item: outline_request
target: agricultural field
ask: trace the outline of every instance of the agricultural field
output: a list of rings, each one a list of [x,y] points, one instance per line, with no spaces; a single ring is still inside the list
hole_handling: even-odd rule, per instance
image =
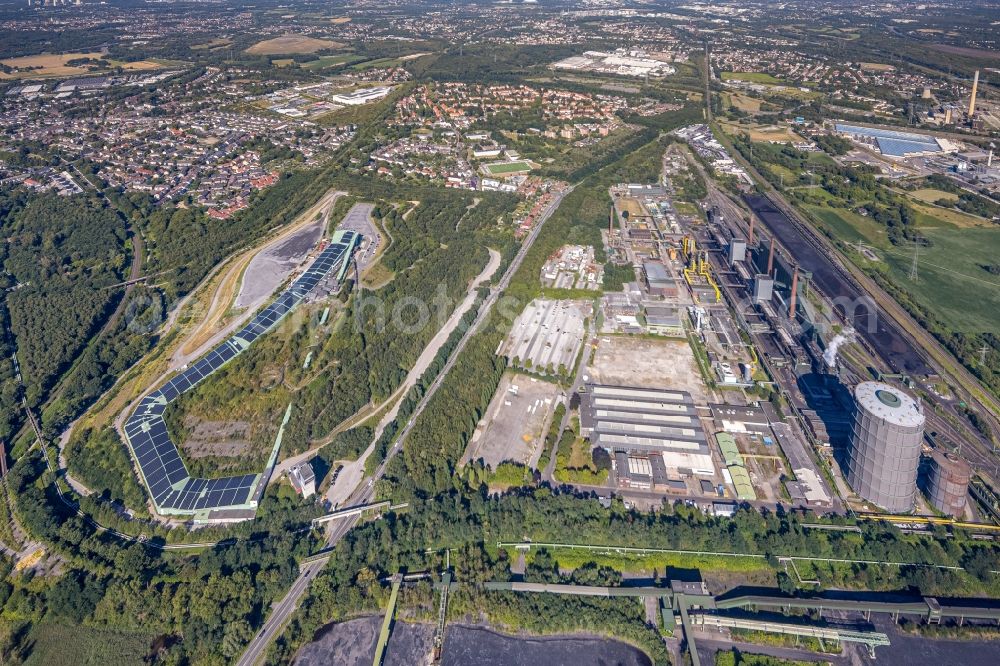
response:
[[[74,61],[86,59],[94,61],[105,59],[103,52],[80,52],[60,54],[44,54],[5,59],[0,62],[4,65],[19,71],[8,73],[0,72],[0,79],[41,78],[82,75],[108,69],[86,64],[68,64]],[[121,67],[127,70],[150,70],[160,68],[163,64],[150,60],[144,60],[132,62],[107,61],[111,67]]]
[[[302,35],[293,35],[289,34],[261,41],[246,49],[247,54],[255,55],[311,54],[320,50],[342,48],[344,44],[330,40],[319,39]]]
[[[27,666],[40,666],[46,664],[78,664],[84,666],[121,666],[146,663],[152,651],[155,637],[149,634],[129,633],[79,626],[72,627],[51,622],[47,622],[32,629],[30,636],[33,642],[33,647],[29,658],[23,662]]]

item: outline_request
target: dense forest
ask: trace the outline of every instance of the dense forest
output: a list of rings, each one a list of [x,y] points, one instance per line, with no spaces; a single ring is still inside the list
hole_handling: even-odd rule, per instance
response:
[[[255,195],[254,204],[223,224],[212,221],[199,210],[156,205],[148,195],[105,188],[102,197],[87,194],[63,197],[52,194],[33,195],[22,189],[5,189],[0,194],[0,231],[10,240],[0,251],[5,293],[0,313],[0,346],[18,354],[26,398],[31,409],[39,409],[44,433],[53,438],[157,343],[156,329],[176,300],[194,288],[223,257],[257,239],[274,226],[292,221],[330,186],[311,172],[284,174],[279,184]],[[10,439],[24,423],[22,411],[17,406],[21,393],[8,352],[0,363],[0,439]],[[156,288],[133,287],[122,304],[123,288],[107,288],[124,280],[131,261],[126,223],[142,237],[148,257],[142,271],[158,276]],[[118,307],[118,317],[108,320]]]
[[[293,495],[269,495],[269,510],[254,522],[255,529],[269,538],[242,540],[196,554],[172,555],[138,543],[128,545],[111,536],[95,532],[92,526],[70,511],[50,492],[53,480],[36,454],[23,457],[10,472],[6,483],[17,498],[15,518],[29,534],[42,541],[62,561],[65,572],[55,583],[40,585],[28,574],[13,574],[0,587],[5,610],[4,632],[0,632],[0,655],[6,663],[19,663],[40,646],[35,644],[54,626],[78,626],[80,636],[120,640],[122,636],[140,636],[145,649],[141,659],[170,664],[196,663],[225,665],[240,653],[272,601],[285,590],[298,573],[297,559],[311,551],[316,541],[308,530],[301,529],[313,514]],[[62,661],[51,654],[52,664]]]
[[[7,241],[0,249],[0,265],[5,273],[4,318],[9,318],[9,331],[4,337],[5,344],[16,349],[28,405],[35,408],[46,400],[62,374],[70,367],[91,336],[99,330],[121,297],[121,291],[106,288],[122,279],[128,264],[124,225],[115,212],[98,198],[85,195],[62,197],[55,194],[33,195],[22,189],[0,190],[0,233]],[[2,412],[8,416],[21,411],[13,401],[17,393],[8,374],[4,379]],[[5,417],[0,439],[7,439],[20,421]]]

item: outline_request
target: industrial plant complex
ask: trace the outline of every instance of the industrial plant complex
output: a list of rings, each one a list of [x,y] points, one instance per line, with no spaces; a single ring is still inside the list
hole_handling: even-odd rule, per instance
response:
[[[560,666],[978,666],[1000,662],[1000,0],[938,3],[607,1],[190,3],[185,0],[28,0],[0,7],[0,619],[0,664]]]
[[[970,467],[925,432],[926,416],[912,389],[926,369],[905,353],[891,358],[904,382],[873,381],[857,363],[858,340],[885,350],[901,351],[900,333],[879,320],[878,307],[860,296],[846,321],[824,299],[851,289],[819,256],[809,254],[789,219],[767,199],[745,188],[745,203],[754,213],[747,217],[723,197],[710,195],[699,212],[679,204],[675,181],[697,167],[689,152],[666,150],[660,183],[621,183],[609,189],[614,206],[601,248],[566,245],[548,259],[539,276],[544,289],[592,289],[598,251],[635,277],[596,299],[562,300],[537,298],[522,311],[499,350],[520,373],[501,385],[465,459],[536,461],[541,455],[538,441],[560,403],[568,409],[559,428],[577,422],[577,444],[542,472],[648,506],[683,498],[711,512],[728,512],[738,503],[790,504],[822,513],[849,510],[872,514],[920,514],[931,511],[970,521],[986,510],[969,503]],[[836,129],[888,155],[932,154],[955,149],[947,140],[841,124]],[[700,125],[676,131],[692,143],[690,148],[724,165],[732,156]],[[519,402],[534,425],[509,433],[498,421],[518,412]],[[756,399],[751,390],[765,384],[780,392],[781,401]],[[527,376],[531,378],[530,400],[521,400]]]

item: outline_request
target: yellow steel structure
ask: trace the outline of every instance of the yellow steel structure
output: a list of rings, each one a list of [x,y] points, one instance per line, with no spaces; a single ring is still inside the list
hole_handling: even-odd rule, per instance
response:
[[[685,236],[682,240],[682,245],[683,253],[687,261],[687,265],[683,272],[686,280],[690,286],[694,286],[694,276],[699,275],[714,289],[716,303],[721,301],[721,292],[718,285],[712,276],[707,258],[707,253],[703,252],[699,255],[695,239],[689,236]]]

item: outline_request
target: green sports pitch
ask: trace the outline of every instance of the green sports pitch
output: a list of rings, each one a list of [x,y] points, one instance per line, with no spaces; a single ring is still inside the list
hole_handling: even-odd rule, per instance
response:
[[[488,164],[484,166],[491,175],[504,175],[530,171],[532,167],[531,163],[524,161],[517,161],[513,162],[505,162]]]

